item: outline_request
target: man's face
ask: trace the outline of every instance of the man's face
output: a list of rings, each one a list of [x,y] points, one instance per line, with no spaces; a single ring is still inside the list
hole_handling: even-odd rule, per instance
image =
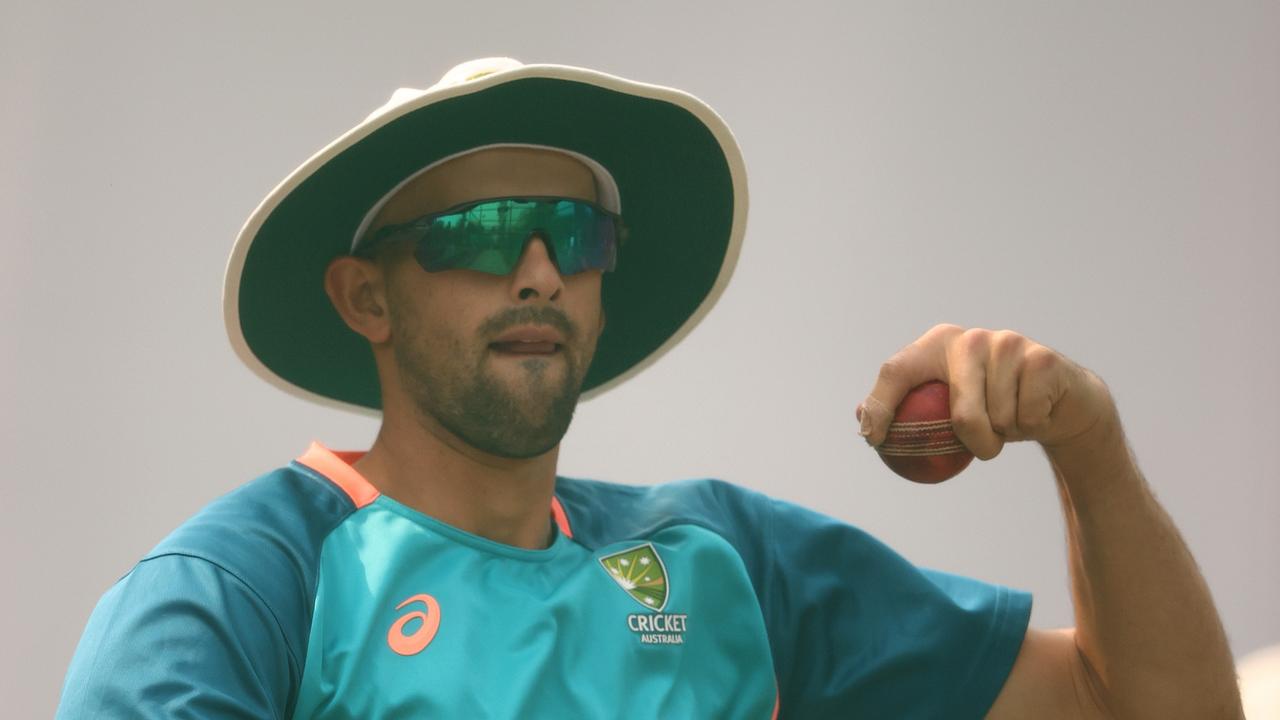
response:
[[[556,446],[566,432],[603,325],[600,270],[561,276],[543,242],[535,236],[526,245],[517,267],[506,277],[462,269],[428,273],[414,261],[409,247],[394,248],[385,264],[391,341],[400,387],[410,406],[474,448],[500,457],[525,458],[541,455]],[[594,178],[586,166],[564,155],[530,148],[494,148],[455,159],[415,179],[392,198],[375,219],[370,228],[399,223],[474,200],[506,196],[553,196],[596,201]]]

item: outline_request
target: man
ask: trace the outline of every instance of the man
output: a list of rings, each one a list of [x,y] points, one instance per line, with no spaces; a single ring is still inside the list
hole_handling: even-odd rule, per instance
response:
[[[1017,439],[1041,443],[1059,480],[1070,536],[1078,629],[1028,631],[1029,595],[912,566],[863,532],[820,515],[719,482],[688,482],[643,488],[556,477],[557,452],[578,399],[621,383],[679,341],[714,303],[732,271],[745,223],[745,172],[733,136],[709,108],[688,95],[583,70],[498,59],[462,64],[427,92],[405,92],[305,164],[271,194],[246,225],[229,263],[226,302],[232,342],[252,369],[291,392],[382,412],[380,433],[368,453],[336,453],[315,444],[295,462],[217,501],[171,535],[104,596],[89,623],[64,687],[61,717],[468,717],[965,718],[1240,717],[1230,655],[1206,588],[1172,525],[1154,501],[1128,452],[1113,401],[1097,376],[1018,334],[938,326],[889,360],[857,414],[868,443],[882,443],[893,409],[912,387],[936,378],[950,383],[956,433],[983,460]]]

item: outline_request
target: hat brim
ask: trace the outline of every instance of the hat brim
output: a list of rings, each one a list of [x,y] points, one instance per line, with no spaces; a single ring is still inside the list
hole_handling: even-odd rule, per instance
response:
[[[369,343],[344,325],[323,290],[323,274],[333,258],[348,253],[354,233],[370,208],[405,178],[440,159],[480,146],[511,143],[554,146],[589,156],[609,170],[617,184],[629,233],[616,270],[605,277],[601,296],[607,322],[583,385],[582,399],[593,397],[629,378],[662,355],[692,329],[716,301],[732,274],[745,226],[747,204],[745,168],[736,143],[724,122],[704,103],[685,93],[578,68],[532,64],[426,94],[356,127],[305,163],[271,193],[245,224],[229,259],[224,290],[224,310],[229,336],[238,355],[254,372],[286,391],[327,404],[372,412],[381,409],[379,384]]]

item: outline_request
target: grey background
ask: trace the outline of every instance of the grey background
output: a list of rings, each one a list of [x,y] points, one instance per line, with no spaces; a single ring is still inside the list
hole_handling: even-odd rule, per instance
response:
[[[1278,3],[802,2],[761,6],[740,2],[410,3],[386,4],[129,2],[38,5],[5,1],[0,26],[0,206],[4,227],[0,265],[0,448],[8,478],[0,485],[5,578],[0,625],[0,688],[9,717],[49,716],[77,638],[97,597],[172,528],[213,498],[300,453],[313,437],[335,448],[367,448],[376,423],[295,400],[258,380],[234,358],[225,337],[219,296],[231,240],[259,200],[292,169],[403,86],[427,87],[456,62],[491,55],[584,66],[696,93],[725,116],[742,144],[751,180],[751,217],[738,271],[717,308],[682,345],[633,381],[581,407],[563,449],[562,473],[634,483],[713,475],[818,508],[864,527],[916,562],[1034,591],[1036,626],[1071,625],[1062,524],[1051,475],[1038,447],[1018,444],[942,486],[917,486],[893,477],[856,435],[853,413],[884,359],[937,322],[1018,330],[1095,370],[1111,385],[1142,467],[1191,546],[1213,591],[1237,655],[1280,640],[1277,459],[1280,331],[1280,7]]]

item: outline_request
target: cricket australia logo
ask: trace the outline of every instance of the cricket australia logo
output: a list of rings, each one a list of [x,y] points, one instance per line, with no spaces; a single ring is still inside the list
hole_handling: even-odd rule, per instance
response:
[[[644,644],[683,644],[688,615],[663,613],[668,599],[668,578],[664,564],[651,542],[600,558],[601,565],[614,582],[639,604],[651,612],[634,613],[627,616],[627,626]]]

